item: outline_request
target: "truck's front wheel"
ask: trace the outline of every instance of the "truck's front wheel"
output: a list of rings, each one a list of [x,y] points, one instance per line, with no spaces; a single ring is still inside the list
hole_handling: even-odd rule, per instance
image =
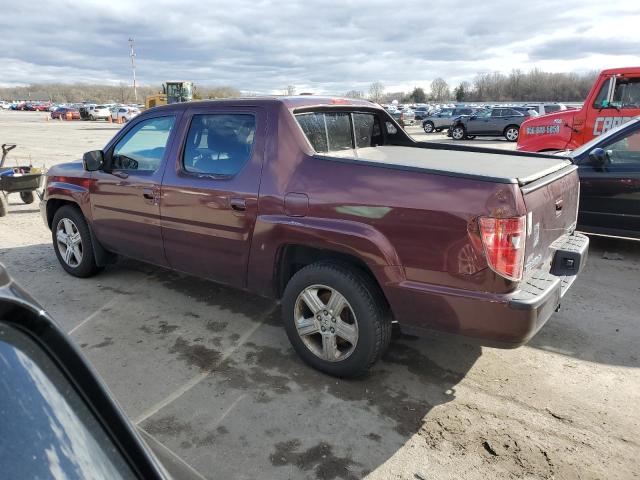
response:
[[[91,237],[87,223],[81,212],[72,206],[66,205],[56,211],[51,227],[53,244],[56,255],[62,267],[70,274],[77,277],[88,277],[100,270],[95,261]]]
[[[391,323],[379,297],[378,289],[365,275],[355,269],[339,264],[321,262],[304,267],[293,276],[287,285],[282,300],[283,320],[288,337],[299,356],[311,366],[328,374],[340,377],[353,377],[363,374],[378,360],[389,344],[391,333]]]

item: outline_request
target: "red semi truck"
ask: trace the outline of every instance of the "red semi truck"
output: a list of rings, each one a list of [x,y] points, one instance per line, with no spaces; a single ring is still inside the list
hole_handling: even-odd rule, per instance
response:
[[[628,67],[604,70],[600,74],[581,109],[560,111],[552,114],[532,118],[522,123],[516,148],[521,151],[540,152],[558,150],[572,150],[592,139],[625,122],[640,114],[640,67]]]

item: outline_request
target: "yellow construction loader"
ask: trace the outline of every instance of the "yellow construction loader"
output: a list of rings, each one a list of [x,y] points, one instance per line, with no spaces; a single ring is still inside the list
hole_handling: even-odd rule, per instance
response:
[[[161,105],[185,102],[193,100],[193,82],[185,81],[168,81],[162,85],[162,92],[157,94],[147,96],[145,100],[145,107],[146,109]]]

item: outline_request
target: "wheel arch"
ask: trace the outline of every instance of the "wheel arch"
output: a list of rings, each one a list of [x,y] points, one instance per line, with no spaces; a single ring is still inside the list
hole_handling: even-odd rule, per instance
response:
[[[90,220],[85,213],[79,203],[65,198],[48,198],[46,206],[46,216],[47,226],[52,230],[52,225],[56,212],[66,205],[76,209],[84,218],[87,224],[92,243],[94,256],[97,266],[102,267],[115,262],[117,256],[113,253],[105,249],[96,237]]]
[[[324,219],[300,218],[294,222],[287,216],[277,221],[271,217],[266,224],[264,219],[258,219],[252,244],[248,272],[248,288],[260,294],[280,298],[289,279],[302,267],[320,261],[331,261],[352,266],[372,280],[388,303],[384,294],[384,285],[404,280],[404,271],[397,253],[387,238],[380,232],[371,226],[355,222],[335,221],[329,226]]]
[[[359,273],[375,284],[382,294],[385,301],[388,306],[388,303],[376,276],[367,263],[355,255],[336,250],[318,248],[299,244],[284,244],[278,250],[274,271],[274,289],[278,298],[281,297],[288,282],[296,272],[308,265],[321,262],[328,262],[338,264],[356,269]]]
[[[68,199],[56,198],[48,198],[46,205],[46,219],[47,225],[51,230],[53,219],[57,211],[64,206],[68,205],[78,209],[84,215],[81,208],[77,202]]]

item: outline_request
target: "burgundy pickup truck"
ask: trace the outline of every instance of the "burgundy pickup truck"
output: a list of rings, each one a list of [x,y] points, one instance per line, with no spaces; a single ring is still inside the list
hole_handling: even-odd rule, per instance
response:
[[[561,299],[586,262],[588,238],[575,233],[579,188],[576,167],[562,157],[416,142],[380,107],[365,101],[307,97],[191,102],[150,109],[127,124],[102,150],[85,153],[82,162],[63,164],[49,170],[42,210],[59,262],[69,274],[89,277],[120,254],[282,300],[283,323],[294,349],[309,364],[332,375],[351,376],[362,373],[379,358],[389,344],[393,322],[410,335],[437,329],[476,338],[485,344],[512,347],[526,343],[559,307]]]

